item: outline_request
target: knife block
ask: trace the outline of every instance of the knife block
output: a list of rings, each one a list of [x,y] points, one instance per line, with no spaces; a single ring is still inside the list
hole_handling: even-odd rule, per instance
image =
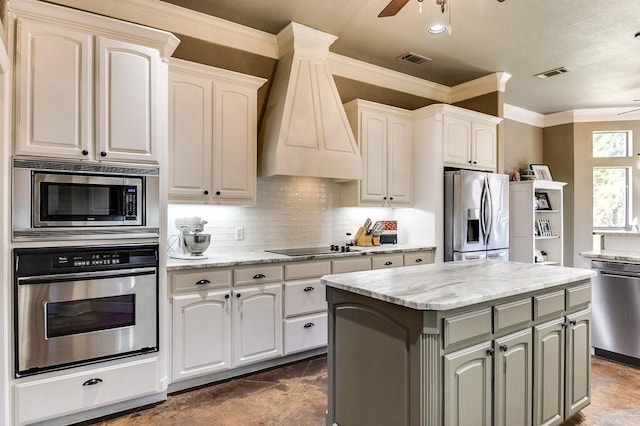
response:
[[[365,233],[363,233],[358,237],[356,241],[356,245],[359,246],[368,247],[373,246],[373,236]]]

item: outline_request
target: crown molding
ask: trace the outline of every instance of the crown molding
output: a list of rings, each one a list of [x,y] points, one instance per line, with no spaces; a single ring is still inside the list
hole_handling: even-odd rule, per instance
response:
[[[511,78],[511,74],[504,72],[497,72],[454,86],[450,90],[448,103],[455,103],[464,100],[480,96],[488,93],[492,93],[497,91],[504,92],[506,88],[506,82]]]
[[[351,58],[333,53],[329,53],[328,60],[329,68],[332,74],[358,81],[434,100],[440,102],[447,102],[450,91],[449,87],[415,77]]]
[[[538,127],[545,127],[545,116],[541,114],[512,105],[508,104],[504,104],[503,115],[505,119],[527,124]]]
[[[219,41],[219,44],[267,57],[277,59],[278,55],[276,36],[268,33],[198,12],[179,7],[168,3],[156,0],[102,0],[98,1],[76,0],[48,0],[49,2],[148,26],[189,36],[210,42]]]

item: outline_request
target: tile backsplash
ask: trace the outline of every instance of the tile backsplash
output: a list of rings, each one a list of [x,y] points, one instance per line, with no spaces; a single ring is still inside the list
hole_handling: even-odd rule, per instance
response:
[[[286,248],[320,246],[345,243],[347,231],[354,234],[368,216],[374,221],[394,218],[394,208],[340,207],[340,184],[328,179],[284,176],[258,178],[256,207],[170,204],[168,210],[168,232],[170,243],[175,239],[176,229],[174,225],[175,218],[197,216],[207,221],[205,232],[211,233],[211,245],[207,252],[211,254],[262,250],[266,248]],[[236,231],[242,227],[244,236],[243,240],[236,240]]]

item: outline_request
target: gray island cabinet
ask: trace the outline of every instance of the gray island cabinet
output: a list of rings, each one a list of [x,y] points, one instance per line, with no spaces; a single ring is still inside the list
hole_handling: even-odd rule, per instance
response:
[[[327,426],[419,425],[559,425],[590,403],[590,362],[591,278],[594,274],[589,270],[510,262],[465,261],[324,276],[321,281],[326,285],[329,308],[328,370],[329,374]]]

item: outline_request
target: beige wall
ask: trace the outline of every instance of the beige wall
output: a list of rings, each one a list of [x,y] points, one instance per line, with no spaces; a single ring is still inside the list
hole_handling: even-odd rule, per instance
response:
[[[525,169],[530,164],[537,164],[542,163],[543,155],[543,128],[506,119],[501,124],[503,129],[504,145],[504,151],[503,155],[504,161],[504,172],[509,174],[517,170]]]

